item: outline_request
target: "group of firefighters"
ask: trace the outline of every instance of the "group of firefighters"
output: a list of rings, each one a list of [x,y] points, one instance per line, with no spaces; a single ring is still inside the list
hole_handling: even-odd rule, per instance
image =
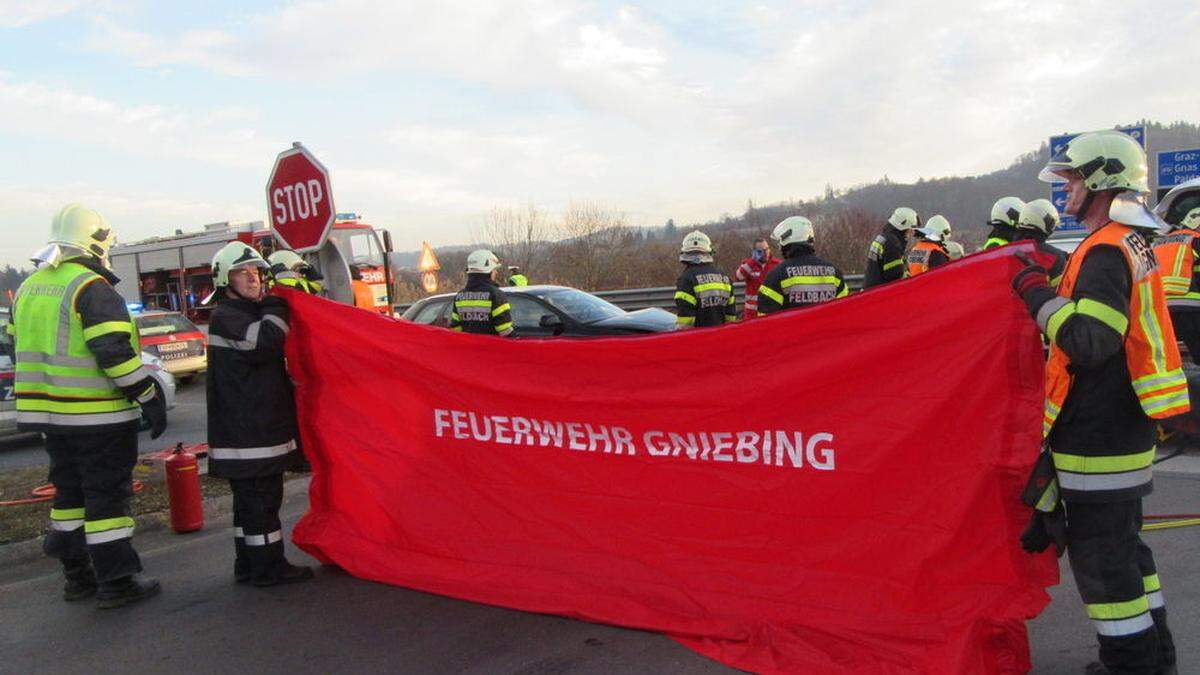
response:
[[[1068,259],[1044,242],[1060,219],[1048,200],[1000,199],[993,208],[988,249],[1031,238],[1039,255],[1017,254],[1023,265],[1011,283],[1049,343],[1044,430],[1053,488],[1040,492],[1022,544],[1033,553],[1054,546],[1067,553],[1083,601],[1099,635],[1100,661],[1089,666],[1089,673],[1174,673],[1175,656],[1153,555],[1140,536],[1143,497],[1150,492],[1157,421],[1188,412],[1190,403],[1175,335],[1185,340],[1194,359],[1200,354],[1200,259],[1200,179],[1176,188],[1152,212],[1143,201],[1148,189],[1145,151],[1132,139],[1115,131],[1081,134],[1050,160],[1039,177],[1067,184],[1067,212],[1085,223],[1090,233]],[[44,551],[62,562],[67,601],[97,596],[100,608],[118,607],[157,594],[159,582],[145,577],[131,541],[134,525],[128,510],[140,417],[147,420],[156,439],[166,427],[164,398],[141,363],[138,334],[106,262],[114,232],[97,212],[73,203],[54,216],[49,245],[34,257],[38,267],[16,294],[10,331],[15,338],[17,419],[23,430],[44,432],[55,494]],[[287,302],[267,289],[275,283],[310,293],[320,293],[319,278],[298,254],[279,250],[266,261],[252,246],[234,241],[217,252],[212,262],[216,306],[210,323],[207,391],[210,474],[230,480],[234,502],[234,579],[260,586],[304,581],[314,573],[286,561],[279,513],[284,470],[298,460],[298,435],[292,385],[285,366],[284,345],[290,328]],[[747,285],[744,319],[835,300],[849,294],[842,272],[817,254],[813,223],[800,215],[779,222],[771,235],[784,259],[773,258],[768,241],[759,239],[733,276]],[[936,215],[923,224],[913,208],[900,207],[868,247],[865,289],[926,272],[955,258],[948,220]],[[696,230],[683,238],[675,297],[679,327],[718,326],[738,320],[731,278],[715,266],[713,243]],[[467,284],[455,297],[450,327],[461,332],[513,335],[511,308],[499,284],[500,260],[488,250],[476,250],[467,258]],[[510,285],[528,283],[518,269],[508,268]]]

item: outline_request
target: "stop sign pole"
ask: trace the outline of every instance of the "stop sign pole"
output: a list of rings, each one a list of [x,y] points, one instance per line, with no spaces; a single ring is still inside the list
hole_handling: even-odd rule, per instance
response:
[[[328,171],[301,143],[295,142],[292,147],[278,155],[266,187],[267,206],[274,235],[283,246],[299,253],[316,251],[324,245],[334,224],[336,214]]]

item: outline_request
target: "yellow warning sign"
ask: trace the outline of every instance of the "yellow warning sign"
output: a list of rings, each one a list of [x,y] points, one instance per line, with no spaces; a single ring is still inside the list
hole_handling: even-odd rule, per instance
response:
[[[419,258],[417,267],[420,271],[424,272],[440,270],[440,265],[433,249],[428,242],[423,242],[423,248]]]

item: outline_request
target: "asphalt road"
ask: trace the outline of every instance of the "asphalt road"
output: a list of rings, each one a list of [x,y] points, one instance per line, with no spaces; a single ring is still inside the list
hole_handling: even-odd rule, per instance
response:
[[[135,539],[148,571],[163,580],[163,596],[117,612],[101,612],[88,605],[61,602],[58,564],[45,560],[0,571],[0,652],[5,672],[91,673],[96,671],[179,672],[263,671],[268,672],[445,672],[544,675],[555,673],[712,673],[731,672],[659,635],[476,604],[355,579],[334,568],[320,568],[315,582],[263,590],[232,583],[232,552],[228,522],[218,522],[191,536],[158,531]],[[1179,649],[1180,673],[1200,672],[1200,578],[1194,556],[1200,548],[1200,527],[1146,534],[1156,553]],[[1095,641],[1064,560],[1062,584],[1050,590],[1055,602],[1029,626],[1036,673],[1079,673],[1095,653]],[[1200,473],[1170,474],[1170,462],[1162,465],[1155,494],[1147,500],[1147,513],[1200,512]],[[287,501],[284,511],[289,530],[307,505],[304,494]],[[291,547],[293,561],[313,562]]]
[[[168,426],[163,436],[155,440],[150,440],[148,432],[139,433],[139,449],[142,454],[172,446],[181,441],[187,445],[206,441],[205,396],[205,376],[201,374],[187,385],[177,382],[176,405],[168,414]],[[0,471],[20,467],[45,465],[49,462],[39,435],[25,434],[0,439]]]

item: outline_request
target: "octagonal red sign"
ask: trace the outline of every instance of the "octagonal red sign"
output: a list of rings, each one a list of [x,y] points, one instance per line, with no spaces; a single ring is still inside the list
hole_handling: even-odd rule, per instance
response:
[[[292,148],[278,155],[266,188],[267,203],[271,226],[277,239],[286,247],[300,253],[317,250],[325,243],[334,223],[336,214],[328,171],[301,143],[294,143]]]

